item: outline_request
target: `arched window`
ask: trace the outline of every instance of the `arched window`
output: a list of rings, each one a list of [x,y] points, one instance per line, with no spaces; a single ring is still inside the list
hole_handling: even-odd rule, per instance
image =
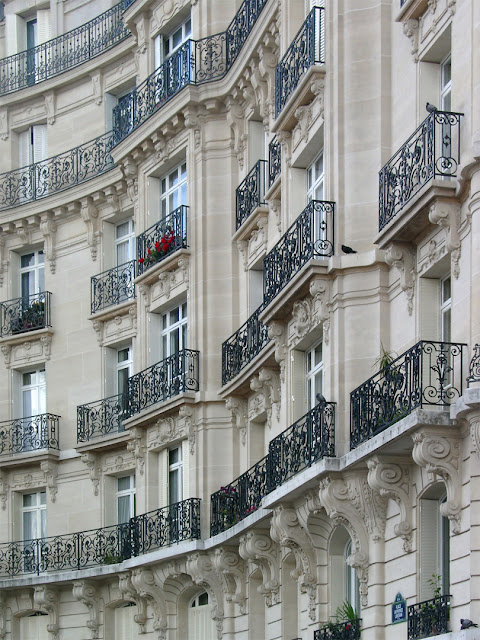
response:
[[[352,541],[348,532],[342,525],[335,530],[332,536],[329,547],[330,563],[330,583],[331,587],[330,604],[330,610],[331,616],[335,616],[338,610],[342,611],[341,617],[348,618],[344,611],[349,604],[354,610],[356,617],[360,617],[361,604],[360,597],[360,585],[356,569],[352,567],[348,564],[348,560],[353,550]]]
[[[188,640],[215,640],[216,636],[216,631],[215,624],[211,617],[212,607],[209,601],[209,597],[206,591],[196,595],[190,603],[188,611]]]
[[[350,538],[345,546],[344,556],[345,560],[345,602],[349,603],[353,608],[358,618],[359,617],[361,604],[360,599],[360,588],[359,581],[356,569],[349,565],[347,561],[352,552],[352,542]]]

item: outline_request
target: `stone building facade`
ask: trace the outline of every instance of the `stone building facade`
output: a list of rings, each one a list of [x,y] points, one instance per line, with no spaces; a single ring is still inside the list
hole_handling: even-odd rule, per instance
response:
[[[214,640],[411,640],[450,633],[474,640],[475,628],[459,631],[462,618],[480,622],[480,247],[480,4],[475,0],[169,0],[77,1],[5,0],[0,41],[0,638],[8,640]]]

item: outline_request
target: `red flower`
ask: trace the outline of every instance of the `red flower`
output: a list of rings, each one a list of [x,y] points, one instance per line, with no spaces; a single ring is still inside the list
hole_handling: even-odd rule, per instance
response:
[[[144,258],[142,257],[140,258],[139,258],[138,262],[141,264],[145,263],[144,262]]]
[[[158,251],[160,247],[160,244],[157,240],[155,243],[155,249]]]
[[[151,251],[149,247],[147,251],[148,255],[151,255]]]

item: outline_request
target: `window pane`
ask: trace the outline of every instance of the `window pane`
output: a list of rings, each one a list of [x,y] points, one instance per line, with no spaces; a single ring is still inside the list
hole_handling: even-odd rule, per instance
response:
[[[450,278],[446,278],[442,283],[442,302],[444,302],[450,299],[451,297],[451,280]]]
[[[35,506],[36,504],[36,495],[35,493],[33,494],[24,494],[23,497],[23,505],[24,507],[28,507]]]
[[[129,233],[129,221],[120,224],[116,226],[116,238],[118,239],[128,235]]]
[[[118,523],[123,523],[128,521],[130,517],[130,496],[128,495],[126,496],[118,496],[117,500],[118,510]]]
[[[46,493],[47,492],[44,491],[40,492],[40,503],[43,505],[47,504],[46,503]]]
[[[40,530],[38,533],[41,538],[45,538],[46,536],[46,509],[42,509],[40,513]]]
[[[28,540],[36,538],[36,512],[34,511],[23,512],[23,539]]]
[[[322,361],[323,355],[323,346],[324,345],[320,344],[316,346],[314,352],[315,356],[315,365],[319,365]]]
[[[177,464],[180,460],[180,449],[178,448],[174,448],[176,449],[171,449],[169,452],[169,465]]]
[[[121,363],[129,360],[129,348],[124,349],[118,350],[118,363]]]
[[[172,504],[181,501],[180,491],[181,483],[180,469],[175,469],[169,473],[169,503]]]
[[[179,331],[178,329],[176,330],[171,332],[170,335],[170,354],[168,355],[172,355],[176,353],[180,350],[179,345]]]
[[[21,258],[21,268],[23,268],[34,265],[34,253],[30,253],[32,254],[22,255]]]
[[[177,307],[170,312],[170,324],[173,324],[179,321],[180,317],[179,315],[180,311],[179,307]]]
[[[117,480],[118,491],[122,491],[129,490],[130,488],[130,476],[127,476],[123,477],[119,477]]]
[[[208,605],[208,595],[205,591],[204,593],[200,594],[198,598],[198,604],[199,606]]]
[[[117,392],[118,394],[122,394],[126,391],[127,385],[127,381],[129,376],[129,372],[128,368],[125,368],[118,371],[117,382]]]

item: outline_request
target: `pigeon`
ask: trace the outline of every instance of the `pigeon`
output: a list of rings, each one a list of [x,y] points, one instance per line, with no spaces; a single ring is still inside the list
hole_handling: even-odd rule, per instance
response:
[[[436,112],[438,110],[437,107],[428,102],[426,104],[426,108],[427,112],[432,113]]]
[[[344,245],[341,245],[341,247],[342,251],[346,254],[352,254],[357,253],[357,251],[348,246]]]
[[[327,402],[326,399],[321,393],[317,393],[316,396],[317,403],[322,407],[326,407],[325,406]]]
[[[470,620],[468,619],[460,619],[461,625],[461,630],[467,629],[471,627],[478,627],[478,625]]]

